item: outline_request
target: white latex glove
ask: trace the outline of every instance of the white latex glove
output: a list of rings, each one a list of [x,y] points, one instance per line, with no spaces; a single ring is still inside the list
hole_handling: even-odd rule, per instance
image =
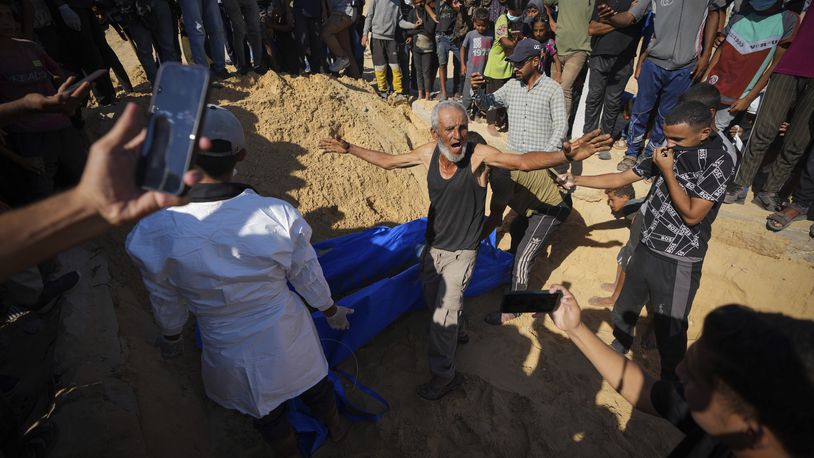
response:
[[[336,311],[333,316],[327,316],[326,314],[326,319],[330,327],[336,330],[346,330],[350,328],[350,324],[346,316],[354,313],[354,310],[349,308],[336,305]]]
[[[65,25],[69,28],[77,32],[81,30],[81,22],[80,18],[76,12],[70,8],[67,4],[64,4],[60,6],[59,5],[58,9]]]

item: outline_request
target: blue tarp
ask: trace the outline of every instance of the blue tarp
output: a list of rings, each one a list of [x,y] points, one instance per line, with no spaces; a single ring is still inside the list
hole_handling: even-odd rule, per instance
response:
[[[371,340],[407,312],[420,309],[425,306],[420,280],[420,257],[423,249],[427,219],[423,218],[391,228],[378,227],[314,244],[325,277],[339,305],[354,309],[354,314],[349,317],[351,328],[346,331],[336,331],[330,328],[321,312],[314,313],[315,324],[322,341],[324,351],[330,367],[334,369],[355,351]],[[512,255],[496,249],[494,234],[481,243],[472,279],[465,293],[467,297],[482,294],[509,282],[513,259]],[[297,399],[289,401],[288,419],[299,436],[300,450],[308,457],[319,448],[328,436],[325,426],[309,415],[308,409]],[[335,370],[331,375],[335,387],[339,405],[344,415],[353,410],[351,418],[376,420],[382,412],[375,415],[361,412],[349,403]],[[359,389],[374,398],[387,409],[387,401],[343,372],[345,377]]]

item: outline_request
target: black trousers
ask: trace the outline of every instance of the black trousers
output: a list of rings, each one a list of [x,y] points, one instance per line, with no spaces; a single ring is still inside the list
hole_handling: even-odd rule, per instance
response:
[[[110,66],[106,63],[110,56],[108,50],[112,53],[105,39],[104,32],[89,8],[73,8],[81,20],[81,31],[75,31],[69,28],[62,23],[61,28],[62,35],[66,41],[65,65],[67,69],[75,73],[88,75],[99,69],[109,70]],[[115,102],[115,92],[109,74],[105,74],[95,81],[94,90],[98,95],[100,104],[105,105]],[[62,21],[58,13],[54,19]]]
[[[420,90],[426,94],[429,94],[432,90],[432,83],[433,67],[432,63],[434,54],[432,52],[424,53],[417,52],[415,46],[413,49],[413,61],[416,71],[416,82],[417,90]]]
[[[793,201],[803,207],[810,208],[814,202],[814,143],[813,141],[809,147],[808,155],[805,166],[802,169],[799,185],[793,194]]]
[[[623,56],[614,56],[599,55],[591,56],[588,62],[590,73],[588,84],[589,91],[586,99],[585,118],[583,132],[590,132],[600,127],[602,133],[613,133],[615,124],[621,107],[621,100],[626,84],[633,72],[633,59]]]
[[[295,35],[300,55],[301,64],[304,69],[305,58],[307,55],[312,73],[321,73],[324,62],[324,43],[321,37],[321,18],[308,18],[297,13],[295,16]],[[283,52],[290,52],[290,50],[286,50]]]
[[[310,410],[312,415],[323,421],[331,417],[337,409],[333,386],[331,381],[326,377],[299,396]],[[292,430],[286,415],[286,403],[283,403],[264,417],[254,420],[254,426],[268,443],[273,445],[288,437]]]
[[[487,123],[500,127],[508,124],[507,108],[491,108],[486,114]],[[494,93],[509,81],[512,78],[502,79],[495,79],[486,77],[486,89],[487,93]]]
[[[639,244],[628,264],[624,286],[612,312],[614,338],[627,350],[632,346],[635,326],[642,308],[649,297],[652,306],[654,329],[661,361],[661,379],[676,380],[675,369],[684,356],[687,345],[688,316],[696,293],[700,283],[702,262],[693,263],[674,260],[653,252],[643,244]]]
[[[563,204],[555,207],[550,207],[543,213],[535,213],[528,217],[520,215],[512,222],[510,230],[512,245],[509,251],[515,255],[512,273],[512,291],[525,291],[528,287],[529,275],[539,254],[545,251],[548,241],[559,225],[566,219],[570,212],[570,206]]]
[[[788,117],[790,110],[794,107],[794,113],[790,121],[790,127],[783,140],[783,147],[779,156],[769,167],[769,174],[762,190],[768,192],[776,192],[781,189],[804,154],[814,132],[814,79],[775,73],[771,77],[756,117],[742,160],[739,170],[733,184],[733,188],[751,186],[753,181],[763,162],[764,157],[770,146],[777,136],[778,128]]]

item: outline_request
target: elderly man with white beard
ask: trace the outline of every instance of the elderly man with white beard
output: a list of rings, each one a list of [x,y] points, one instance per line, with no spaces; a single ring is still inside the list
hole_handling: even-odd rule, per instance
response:
[[[486,199],[486,189],[490,166],[511,170],[534,170],[548,168],[576,160],[583,160],[598,151],[607,150],[612,140],[608,135],[599,136],[599,130],[587,134],[571,144],[564,144],[562,151],[507,154],[489,146],[468,141],[468,116],[462,104],[452,101],[442,101],[435,106],[431,114],[431,132],[433,140],[407,153],[393,155],[352,145],[338,136],[320,141],[320,148],[327,153],[350,154],[387,170],[424,165],[428,170],[427,180],[430,202],[425,248],[422,263],[422,284],[427,306],[433,311],[429,337],[429,364],[432,377],[430,381],[417,387],[417,395],[428,400],[438,400],[462,383],[462,376],[456,372],[454,360],[457,344],[466,342],[468,338],[459,326],[463,307],[463,292],[468,284],[475,265],[477,248],[482,238]]]

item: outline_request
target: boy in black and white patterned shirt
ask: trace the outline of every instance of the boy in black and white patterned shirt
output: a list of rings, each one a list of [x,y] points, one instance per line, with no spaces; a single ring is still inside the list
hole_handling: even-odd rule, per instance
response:
[[[724,145],[719,135],[711,131],[712,113],[702,102],[682,102],[665,117],[666,146],[657,149],[654,155],[627,171],[595,176],[581,176],[561,175],[567,187],[580,186],[603,189],[615,188],[647,178],[653,178],[653,184],[646,200],[640,243],[628,265],[625,284],[613,309],[614,349],[625,354],[632,344],[635,325],[642,307],[649,297],[654,310],[654,324],[661,361],[661,378],[675,380],[675,368],[686,352],[688,315],[700,281],[702,264],[711,234],[711,227],[724,197],[727,185],[734,177],[737,159]]]

